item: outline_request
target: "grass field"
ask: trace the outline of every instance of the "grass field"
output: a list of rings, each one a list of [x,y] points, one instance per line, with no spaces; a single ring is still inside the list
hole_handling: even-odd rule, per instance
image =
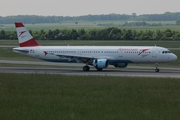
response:
[[[109,120],[113,119],[128,120],[180,120],[179,110],[180,112],[180,80],[173,78],[149,78],[127,77],[93,76],[71,76],[61,75],[39,74],[23,74],[1,73],[0,82],[0,120],[59,120],[67,120],[71,119],[76,120]],[[121,45],[130,46],[144,46],[155,45],[170,48],[180,48],[180,41],[70,41],[51,41],[47,40],[45,41],[37,41],[42,45],[96,45],[104,46],[102,45],[123,46]],[[60,28],[101,28],[103,27],[97,27],[98,21],[89,23],[81,22],[77,25],[68,22],[59,24],[26,24],[28,29],[37,30],[43,29],[46,30]],[[1,53],[0,55],[0,59],[17,60],[38,60],[13,53],[11,48],[0,48]],[[153,30],[160,29],[168,29],[179,30],[179,26],[163,26],[158,28],[154,27],[145,28],[147,27],[129,28],[127,29],[149,29]],[[18,46],[17,40],[0,40],[0,45]],[[180,59],[176,60],[178,61],[161,65],[159,66],[165,66],[180,67]],[[15,31],[13,23],[12,25],[5,25],[7,31]],[[107,23],[121,24],[121,21],[110,21]],[[180,58],[180,51],[176,50],[171,51],[176,54]],[[9,66],[6,64],[0,64],[0,66]],[[16,65],[20,67],[25,65]],[[164,22],[161,24],[169,24]]]
[[[124,28],[127,29],[144,30],[163,30],[167,29],[176,30],[180,30],[180,27],[175,25],[175,21],[147,21],[145,22],[151,24],[155,23],[157,24],[161,23],[163,25],[161,26],[140,26],[124,27],[121,25],[128,21],[92,21],[94,22],[88,21],[78,21],[78,24],[75,24],[76,21],[63,21],[65,22],[57,23],[52,23],[34,24],[25,24],[28,29],[31,30],[42,30],[42,29],[46,31],[48,30],[61,29],[66,29],[64,28],[71,29],[78,29],[82,28],[87,29],[97,28],[99,29],[107,27],[107,26],[102,26],[98,26],[98,24],[112,24],[112,26]],[[0,28],[0,32],[1,30],[10,31],[15,31],[14,25],[13,23],[11,24],[4,24],[5,28]],[[112,27],[110,26],[108,26],[108,27]]]
[[[180,112],[180,83],[179,79],[165,78],[142,78],[120,77],[112,77],[106,76],[102,77],[98,76],[71,76],[59,75],[37,74],[7,74],[3,73],[5,74],[1,74],[0,85],[0,105],[1,103],[0,112],[0,120],[30,120],[34,119],[39,120],[41,119],[46,120],[58,120],[56,119],[67,120],[71,119],[78,120],[108,120],[112,119],[129,120],[180,120],[179,110]]]

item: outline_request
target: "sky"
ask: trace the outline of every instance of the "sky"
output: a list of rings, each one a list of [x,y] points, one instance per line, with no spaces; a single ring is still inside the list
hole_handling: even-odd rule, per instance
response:
[[[79,16],[92,14],[91,15],[109,14],[113,13],[118,14],[127,14],[131,15],[132,13],[136,13],[137,15],[146,14],[162,14],[166,12],[180,12],[180,0],[0,0],[0,16],[21,15],[32,15],[53,16]]]

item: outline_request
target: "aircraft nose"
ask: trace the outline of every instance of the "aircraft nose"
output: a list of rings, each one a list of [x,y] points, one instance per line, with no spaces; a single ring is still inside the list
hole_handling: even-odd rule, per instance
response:
[[[174,54],[172,54],[171,59],[173,61],[177,60],[177,56]]]

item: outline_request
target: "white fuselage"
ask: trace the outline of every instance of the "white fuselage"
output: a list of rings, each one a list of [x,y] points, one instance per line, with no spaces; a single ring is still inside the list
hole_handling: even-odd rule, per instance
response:
[[[150,46],[40,46],[24,26],[22,22],[15,22],[15,26],[16,28],[19,45],[21,47],[13,48],[13,51],[22,54],[46,61],[57,62],[79,62],[87,64],[83,67],[84,72],[85,71],[89,71],[91,67],[87,66],[90,65],[94,66],[99,72],[103,69],[108,67],[108,65],[112,65],[116,67],[122,68],[127,67],[128,63],[158,63],[175,61],[178,57],[167,49],[162,47]],[[159,70],[157,66],[156,67],[155,71],[159,73]]]
[[[150,46],[38,46],[36,47],[23,47],[13,48],[13,51],[16,52],[42,60],[56,62],[78,62],[78,60],[69,58],[70,57],[64,57],[63,55],[74,56],[78,56],[95,58],[96,59],[100,58],[104,58],[109,60],[109,64],[120,63],[158,63],[169,62],[173,61],[177,59],[177,56],[169,51],[168,49],[162,47]]]

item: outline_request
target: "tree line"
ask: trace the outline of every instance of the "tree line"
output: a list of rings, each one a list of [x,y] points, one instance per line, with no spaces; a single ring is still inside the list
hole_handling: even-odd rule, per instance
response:
[[[157,31],[151,30],[140,30],[126,29],[122,29],[115,27],[108,27],[110,28],[98,29],[86,29],[88,30],[82,29],[58,29],[46,31],[42,30],[38,31],[34,31],[30,30],[29,31],[34,37],[35,39],[40,40],[173,40],[177,41],[180,40],[180,31],[170,30],[171,29],[161,30],[155,30]],[[0,40],[9,39],[13,39],[11,40],[17,39],[17,35],[15,31],[14,32],[1,30],[0,33]]]
[[[114,20],[128,21],[132,20],[141,21],[176,21],[180,19],[180,12],[167,12],[163,14],[150,14],[136,15],[136,13],[132,13],[132,15],[123,14],[119,14],[95,15],[88,15],[72,17],[68,16],[44,16],[30,15],[26,15],[10,16],[4,17],[0,16],[0,24],[11,24],[15,22],[16,21],[21,21],[21,22],[33,24],[34,23],[60,23],[64,21],[100,21],[109,20],[116,21]]]

